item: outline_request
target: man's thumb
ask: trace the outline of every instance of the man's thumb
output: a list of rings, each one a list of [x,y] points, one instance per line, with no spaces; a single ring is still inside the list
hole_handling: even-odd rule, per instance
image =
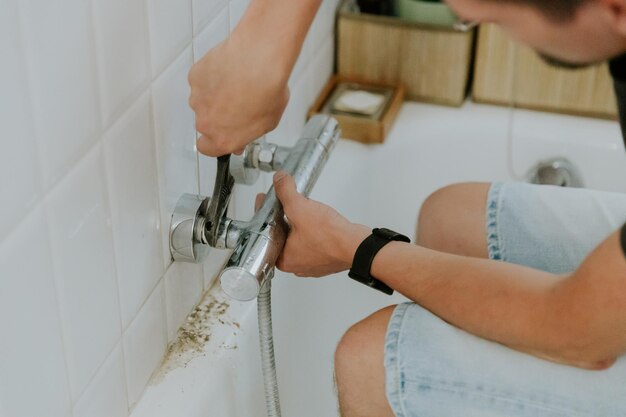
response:
[[[292,177],[284,171],[279,171],[273,176],[274,187],[278,198],[282,204],[285,210],[295,202],[302,196],[297,192],[296,185]]]

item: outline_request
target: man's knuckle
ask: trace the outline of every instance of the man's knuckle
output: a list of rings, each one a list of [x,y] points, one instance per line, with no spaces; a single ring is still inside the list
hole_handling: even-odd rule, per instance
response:
[[[196,73],[196,66],[194,65],[188,73],[187,78],[189,85],[193,87],[197,78]]]
[[[201,133],[206,134],[208,133],[210,124],[209,123],[204,117],[200,116],[196,118],[196,130]]]
[[[284,263],[280,258],[276,263],[276,268],[277,266],[279,270],[286,272],[284,268]]]

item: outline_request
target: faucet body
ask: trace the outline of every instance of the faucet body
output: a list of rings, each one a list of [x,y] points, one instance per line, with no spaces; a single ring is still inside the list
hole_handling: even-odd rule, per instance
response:
[[[281,147],[271,144],[250,143],[239,160],[232,161],[228,172],[228,160],[218,160],[218,171],[213,198],[201,200],[187,195],[183,197],[173,216],[170,231],[170,247],[174,260],[199,262],[206,252],[206,246],[233,249],[233,253],[226,266],[220,275],[220,282],[225,293],[238,300],[251,300],[257,296],[264,282],[269,279],[287,238],[289,226],[273,187],[268,192],[261,206],[250,221],[239,221],[230,219],[225,215],[232,184],[230,173],[235,172],[235,182],[250,183],[255,176],[254,170],[284,170],[294,178],[298,192],[305,196],[310,194],[340,135],[340,131],[337,121],[329,116],[317,115],[310,119],[294,147],[290,148]],[[198,204],[195,215],[191,216],[194,204]]]

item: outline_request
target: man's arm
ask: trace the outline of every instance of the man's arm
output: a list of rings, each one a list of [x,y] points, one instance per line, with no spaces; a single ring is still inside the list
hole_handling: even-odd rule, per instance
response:
[[[448,322],[473,334],[549,360],[590,369],[602,369],[611,365],[616,357],[626,352],[626,259],[620,247],[619,232],[615,232],[596,248],[571,275],[556,275],[522,266],[498,261],[452,255],[401,242],[391,242],[378,253],[372,265],[372,275]],[[291,231],[277,265],[281,270],[303,276],[322,276],[350,268],[356,248],[372,231],[367,227],[351,223],[330,207],[303,197],[297,193],[293,179],[283,173],[278,173],[273,180],[276,192],[290,221]]]
[[[322,0],[252,0],[246,12],[228,40],[211,50],[193,66],[189,74],[191,93],[189,103],[196,114],[196,128],[202,134],[197,145],[199,151],[211,156],[218,156],[242,149],[250,142],[275,128],[280,120],[289,99],[288,81],[310,26]]]
[[[619,244],[619,232],[615,232],[588,256],[576,272],[566,276],[560,276],[513,264],[447,254],[426,249],[418,246],[393,242],[384,247],[374,259],[372,274],[425,308],[454,325],[476,335],[544,358],[587,368],[604,368],[610,365],[616,357],[626,351],[626,261]]]

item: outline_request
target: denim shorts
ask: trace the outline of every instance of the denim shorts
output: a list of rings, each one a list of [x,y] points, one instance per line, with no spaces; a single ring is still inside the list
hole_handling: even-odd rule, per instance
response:
[[[609,370],[590,371],[554,363],[512,350],[502,345],[479,338],[451,325],[414,303],[397,305],[389,324],[385,344],[386,389],[389,402],[397,417],[581,417],[626,416],[626,356],[621,357]],[[488,252],[491,259],[524,265],[555,273],[566,273],[574,270],[594,247],[626,221],[626,194],[515,183],[493,183],[488,194],[486,221]]]

